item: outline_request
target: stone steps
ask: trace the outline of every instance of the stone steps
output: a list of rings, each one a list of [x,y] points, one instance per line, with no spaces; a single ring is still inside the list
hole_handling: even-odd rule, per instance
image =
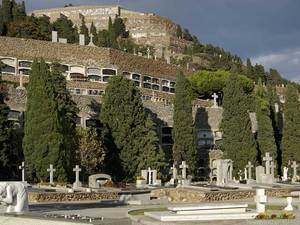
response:
[[[145,212],[144,214],[149,217],[163,222],[187,221],[205,221],[226,220],[240,220],[255,219],[258,214],[252,211],[253,212],[237,213],[231,213],[215,214],[191,215],[187,215],[177,214],[173,212]]]

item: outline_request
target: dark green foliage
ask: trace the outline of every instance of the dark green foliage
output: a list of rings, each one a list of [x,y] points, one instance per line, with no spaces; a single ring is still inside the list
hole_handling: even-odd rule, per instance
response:
[[[86,25],[85,20],[86,19],[82,18],[80,29],[80,34],[83,34],[85,37],[85,45],[88,45],[90,41],[90,38],[89,31]]]
[[[192,174],[195,172],[197,159],[195,158],[196,154],[194,138],[194,129],[192,113],[192,106],[191,87],[189,82],[184,76],[182,72],[177,73],[174,106],[174,117],[173,115],[174,124],[172,133],[174,142],[173,149],[173,158],[174,162],[180,163],[182,161],[186,161],[190,168],[190,173]]]
[[[276,145],[274,137],[274,132],[272,124],[270,108],[270,103],[268,99],[267,91],[265,86],[263,86],[261,79],[259,79],[258,84],[258,86],[256,90],[256,117],[258,126],[258,130],[256,136],[257,148],[258,152],[257,159],[259,164],[262,164],[262,157],[264,157],[266,152],[269,152],[272,156],[273,158],[277,158]]]
[[[178,24],[176,30],[176,35],[178,38],[182,38],[183,33],[182,30],[181,26]]]
[[[12,21],[13,17],[12,10],[13,6],[11,1],[9,0],[2,0],[2,18],[1,18],[4,23],[7,23]]]
[[[51,74],[48,66],[42,59],[39,63],[36,59],[32,65],[32,70],[30,74],[30,82],[28,88],[28,98],[26,108],[24,134],[23,146],[25,158],[28,166],[28,174],[31,180],[37,180],[46,181],[49,175],[47,168],[51,162],[56,169],[55,178],[59,181],[67,181],[68,177],[70,179],[72,158],[75,154],[69,151],[74,151],[73,141],[71,141],[72,129],[70,120],[71,116],[67,113],[69,105],[67,95],[62,93],[63,83],[61,83],[61,78],[54,67]]]
[[[144,157],[155,155],[152,151],[159,153],[158,149],[156,146],[156,138],[150,129],[151,125],[146,125],[146,118],[140,94],[134,83],[121,76],[116,76],[111,79],[104,95],[102,111],[101,110],[100,119],[105,125],[106,129],[104,132],[106,145],[108,149],[106,160],[106,167],[109,172],[114,175],[116,179],[121,180],[121,179],[132,180],[141,172],[137,170],[144,164],[139,160],[144,160]],[[146,151],[144,156],[142,155],[144,150]]]
[[[165,169],[166,165],[165,160],[165,156],[164,151],[160,148],[159,144],[159,140],[155,126],[150,116],[148,114],[147,120],[146,118],[145,126],[142,127],[140,136],[141,135],[143,137],[138,144],[139,145],[141,146],[139,156],[139,163],[137,171],[141,171],[142,169],[153,168],[158,169],[156,170],[161,171]]]
[[[192,74],[189,78],[190,81],[192,85],[193,89],[197,94],[197,95],[204,96],[210,98],[211,96],[214,92],[218,93],[222,92],[224,87],[225,87],[226,83],[229,78],[230,74],[229,72],[223,70],[211,71],[201,70],[203,71],[196,72]],[[253,81],[246,77],[242,75],[237,75],[238,80],[245,93],[250,93],[254,90],[254,85]]]
[[[113,24],[113,27],[116,38],[117,37],[127,38],[128,37],[128,33],[126,31],[126,27],[122,18],[118,17],[116,17]]]
[[[221,124],[221,129],[223,133],[223,143],[221,147],[225,154],[224,158],[233,159],[234,170],[235,176],[239,170],[243,170],[248,161],[255,163],[256,161],[256,152],[254,136],[251,130],[251,123],[248,110],[249,104],[249,99],[240,86],[236,75],[231,75],[224,89],[223,108],[224,108],[223,117]]]
[[[58,31],[60,37],[62,38],[66,38],[68,41],[68,43],[75,43],[78,39],[78,33],[74,27],[73,25],[74,25],[72,21],[67,18],[66,16],[62,15],[61,16],[61,17],[56,20],[53,24],[54,29],[57,31]]]
[[[93,22],[91,24],[90,30],[90,34],[94,35],[93,36],[93,42],[96,46],[98,42],[98,40],[97,30]]]
[[[284,108],[284,124],[282,142],[282,164],[287,165],[289,160],[294,161],[300,161],[300,154],[299,150],[300,146],[300,121],[299,112],[300,110],[299,93],[297,90],[292,84],[287,85],[286,102]]]

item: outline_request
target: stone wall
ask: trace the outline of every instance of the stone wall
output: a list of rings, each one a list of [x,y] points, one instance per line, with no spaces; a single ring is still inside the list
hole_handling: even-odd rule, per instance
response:
[[[0,56],[7,57],[13,57],[25,60],[33,60],[36,58],[42,58],[46,61],[51,62],[58,62],[70,65],[93,66],[105,68],[106,67],[119,69],[118,73],[122,74],[123,71],[130,72],[135,72],[160,78],[163,78],[175,80],[177,71],[181,69],[187,75],[191,73],[174,65],[171,65],[159,60],[147,59],[143,57],[137,56],[113,49],[103,48],[97,47],[81,46],[77,44],[72,44],[54,43],[47,41],[43,41],[28,39],[24,39],[5,37],[0,37]]]
[[[251,190],[229,191],[223,191],[207,192],[188,189],[182,188],[171,188],[169,189],[163,189],[155,190],[151,192],[151,196],[156,197],[160,199],[167,198],[169,201],[178,203],[183,202],[195,203],[203,202],[226,201],[236,200],[249,199],[253,199],[255,195],[255,190]],[[291,191],[290,189],[271,189],[266,191],[267,197],[281,197],[289,195]]]
[[[29,192],[29,202],[65,202],[80,201],[84,201],[105,200],[118,200],[119,198],[118,194],[117,192],[113,192],[93,193],[86,193],[80,192],[70,193],[66,193],[46,192],[42,193],[36,192]]]

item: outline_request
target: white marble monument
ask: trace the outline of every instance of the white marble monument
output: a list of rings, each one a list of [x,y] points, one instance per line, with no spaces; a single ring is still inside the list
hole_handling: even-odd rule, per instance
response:
[[[256,209],[257,213],[264,213],[265,211],[265,205],[267,202],[267,196],[265,194],[265,189],[256,189],[256,195],[254,199],[256,203]]]
[[[75,172],[75,182],[73,184],[73,188],[77,188],[82,187],[82,182],[81,184],[79,177],[79,173],[83,170],[78,166],[80,165],[76,165],[74,169],[73,167],[73,172]]]
[[[28,194],[25,185],[21,182],[0,182],[0,203],[3,204],[7,205],[6,213],[15,214],[23,214],[28,211]]]

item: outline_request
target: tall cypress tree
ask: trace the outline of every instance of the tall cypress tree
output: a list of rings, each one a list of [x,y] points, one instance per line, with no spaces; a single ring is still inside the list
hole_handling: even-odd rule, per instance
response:
[[[0,179],[3,180],[10,180],[12,177],[12,168],[14,164],[14,160],[17,160],[12,157],[13,150],[12,149],[11,141],[12,133],[12,128],[11,124],[8,120],[8,115],[10,110],[8,106],[6,104],[4,100],[5,100],[6,92],[6,88],[4,84],[1,79],[1,74],[0,76]],[[0,69],[0,75],[1,73],[1,67]]]
[[[275,141],[271,118],[270,107],[268,99],[267,91],[263,85],[261,79],[259,79],[258,84],[258,86],[256,92],[256,98],[257,102],[256,107],[256,116],[257,120],[258,128],[256,139],[257,143],[258,156],[257,158],[259,163],[262,164],[262,157],[266,154],[264,153],[268,152],[273,156],[271,157],[277,158]]]
[[[86,25],[85,20],[86,19],[82,18],[80,29],[80,34],[83,34],[85,37],[85,43],[86,45],[89,44],[90,39],[89,35],[89,31]]]
[[[105,139],[108,149],[106,163],[108,170],[115,175],[117,179],[123,179],[132,180],[137,173],[137,169],[139,164],[139,157],[141,138],[141,129],[144,125],[145,119],[144,107],[143,107],[139,91],[135,86],[134,83],[121,76],[114,76],[110,81],[103,99],[103,104],[100,116],[100,120],[104,123],[107,128],[106,138]]]
[[[100,115],[100,119],[104,124],[106,128],[104,132],[105,138],[105,143],[108,150],[106,157],[106,167],[110,173],[114,174],[118,180],[124,179],[127,180],[133,180],[135,176],[139,174],[141,169],[145,166],[159,167],[155,169],[160,169],[164,160],[164,156],[160,149],[158,148],[157,137],[153,129],[153,124],[150,118],[146,119],[145,113],[141,98],[139,91],[133,82],[121,76],[116,76],[110,79],[109,86],[107,86]],[[148,163],[144,161],[148,159]]]
[[[225,154],[224,158],[225,157],[233,160],[234,172],[237,175],[238,170],[242,170],[249,160],[250,161],[255,164],[256,160],[256,152],[254,136],[251,130],[251,123],[248,110],[248,98],[244,93],[237,79],[236,75],[230,75],[229,79],[224,89],[223,108],[224,108],[223,117],[221,124],[221,129],[223,133],[223,141],[222,148]]]
[[[159,144],[159,140],[155,126],[149,114],[145,122],[145,124],[141,129],[141,134],[140,134],[142,138],[140,143],[136,143],[141,146],[140,147],[139,158],[139,163],[138,167],[137,172],[141,171],[143,169],[152,168],[157,170],[160,171],[164,170],[166,165],[165,160],[165,156],[164,151],[160,148]]]
[[[12,4],[10,0],[2,0],[2,21],[5,23],[11,22],[13,17],[12,14]]]
[[[24,134],[23,146],[25,159],[28,166],[29,176],[33,179],[44,181],[48,178],[49,174],[47,171],[49,164],[53,164],[56,169],[55,178],[59,181],[67,181],[68,177],[69,155],[65,147],[65,139],[64,130],[62,122],[65,118],[61,118],[60,104],[58,102],[56,88],[54,84],[52,76],[46,63],[42,59],[39,63],[36,59],[32,65],[32,69],[30,75],[30,80],[28,90],[28,98],[26,108]]]
[[[284,122],[282,142],[282,164],[286,166],[289,160],[294,161],[300,161],[300,151],[299,153],[300,145],[300,122],[299,111],[300,109],[299,94],[297,90],[292,84],[287,85],[286,102],[284,108]]]
[[[191,87],[189,82],[184,76],[182,72],[177,73],[174,106],[174,113],[173,118],[174,122],[173,131],[172,133],[174,142],[173,147],[173,158],[174,162],[186,161],[190,168],[191,175],[195,172],[196,162],[196,153],[194,139],[194,127],[192,113],[192,106]]]

